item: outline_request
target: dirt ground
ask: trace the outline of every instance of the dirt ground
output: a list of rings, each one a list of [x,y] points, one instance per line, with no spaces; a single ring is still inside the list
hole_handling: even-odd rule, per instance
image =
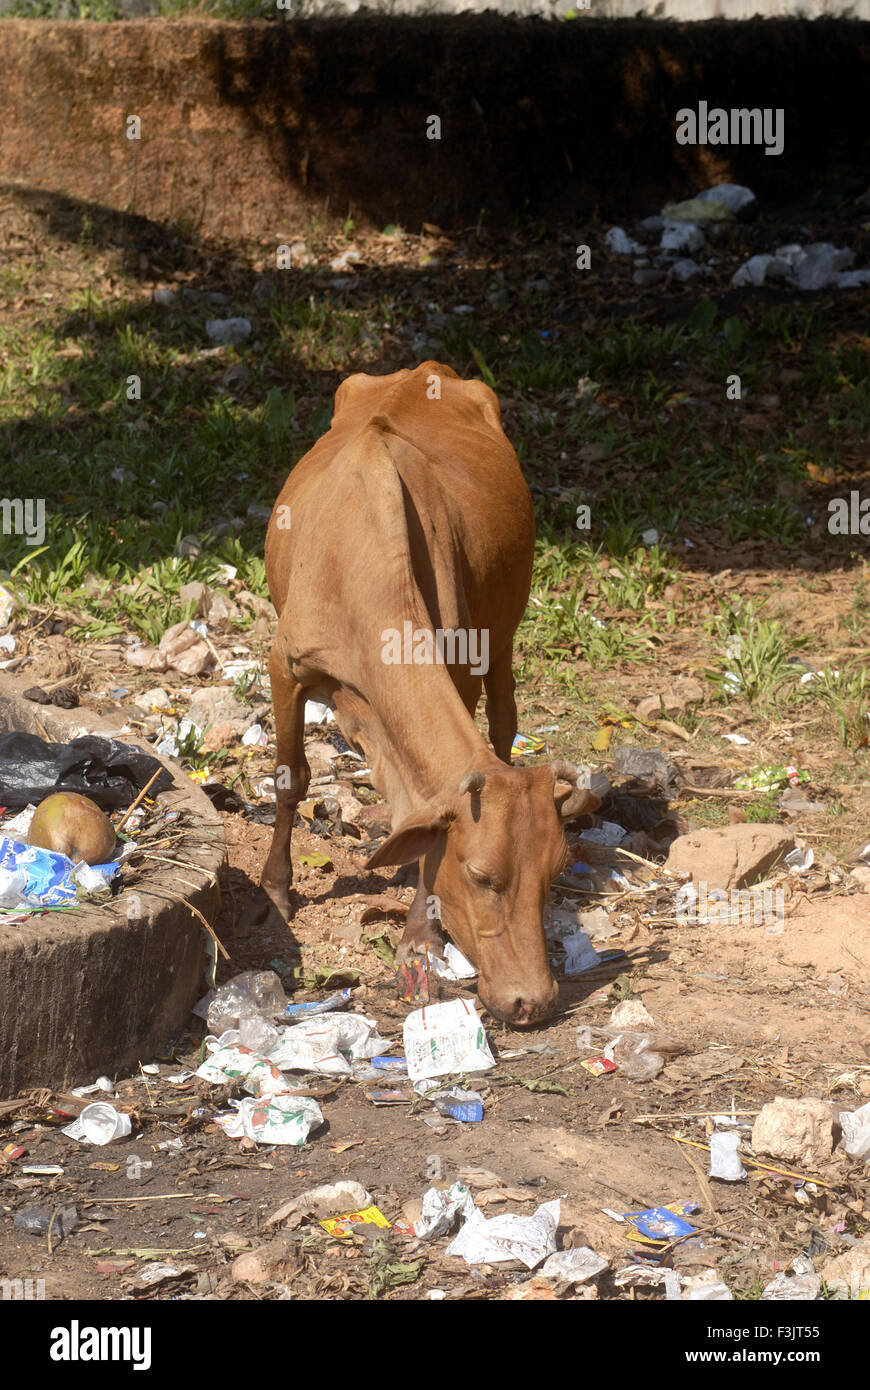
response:
[[[715,1266],[735,1293],[749,1297],[801,1252],[836,1255],[842,1231],[860,1231],[867,1219],[867,1169],[836,1151],[832,1162],[805,1176],[814,1186],[758,1168],[743,1183],[707,1182],[703,1148],[707,1139],[712,1114],[732,1111],[747,1124],[773,1096],[818,1096],[848,1110],[870,1099],[868,893],[834,894],[827,882],[793,894],[782,936],[760,928],[645,924],[650,902],[620,894],[620,929],[597,949],[622,947],[626,957],[561,983],[560,1016],[529,1033],[487,1019],[497,1067],[475,1078],[486,1107],[481,1124],[443,1119],[433,1127],[405,1081],[406,1104],[375,1108],[362,1082],[315,1078],[325,1123],[301,1149],[229,1140],[211,1118],[218,1105],[215,1088],[194,1078],[173,1086],[167,1079],[200,1061],[200,1022],[159,1064],[157,1073],[117,1079],[117,1096],[133,1114],[133,1136],[104,1150],[79,1145],[57,1131],[74,1106],[45,1091],[4,1115],[2,1139],[26,1150],[2,1169],[2,1266],[5,1279],[44,1279],[46,1299],[281,1298],[370,1298],[375,1267],[374,1234],[334,1241],[311,1220],[287,1237],[281,1265],[263,1285],[232,1278],[233,1258],[276,1236],[263,1223],[288,1196],[343,1177],[361,1182],[389,1221],[415,1219],[423,1190],[465,1178],[490,1217],[504,1210],[528,1213],[541,1201],[562,1197],[560,1245],[588,1245],[611,1263],[597,1296],[627,1297],[610,1278],[632,1260],[626,1229],[608,1215],[692,1198],[699,1237],[672,1250],[670,1263],[683,1274]],[[365,933],[397,941],[401,926],[377,910],[386,894],[399,904],[412,896],[403,871],[361,875],[358,842],[338,835],[296,832],[296,849],[330,855],[332,869],[299,868],[293,932],[269,919],[256,882],[271,833],[268,825],[226,813],[229,860],[217,933],[232,953],[219,978],[272,965],[293,989],[293,966],[311,980],[316,963],[327,988],[356,980],[350,1008],[376,1019],[382,1036],[398,1040],[409,1005],[397,999],[392,969],[374,953],[373,943],[335,944],[328,937],[344,932],[352,942],[360,905],[375,904]],[[577,1025],[603,1026],[626,986],[650,1011],[657,1028],[685,1049],[652,1081],[630,1082],[619,1073],[595,1077],[581,1067]],[[502,1298],[529,1279],[521,1264],[474,1267],[444,1253],[448,1240],[419,1241],[401,1227],[391,1235],[391,1257],[404,1264],[422,1261],[415,1281],[380,1291],[381,1298],[418,1299],[437,1289],[449,1298]],[[12,1214],[34,1204],[53,1210],[73,1204],[80,1222],[62,1242],[14,1228]],[[58,1177],[18,1176],[23,1164],[56,1164],[64,1170]],[[295,991],[294,1000],[323,998],[323,987]],[[149,1284],[149,1268],[159,1261],[171,1271]],[[473,992],[442,983],[443,998]]]
[[[722,701],[713,685],[679,723],[637,718],[638,704],[712,662],[709,624],[725,599],[764,599],[792,633],[808,640],[794,675],[866,656],[865,628],[847,626],[867,565],[824,531],[827,496],[859,483],[864,454],[808,478],[808,496],[819,517],[798,551],[699,527],[667,592],[644,599],[643,613],[657,618],[643,663],[617,657],[603,671],[574,651],[575,686],[528,673],[519,688],[520,731],[551,728],[544,757],[576,757],[610,771],[621,742],[658,748],[678,765],[681,776],[671,796],[627,792],[678,832],[745,819],[733,778],[761,764],[791,762],[810,773],[809,794],[820,806],[787,822],[816,858],[805,872],[773,876],[786,897],[783,931],[682,923],[655,839],[637,840],[638,861],[601,853],[596,866],[619,865],[632,889],[608,892],[600,874],[586,897],[576,880],[555,884],[550,906],[608,907],[613,934],[594,945],[625,954],[579,977],[561,978],[560,1015],[534,1031],[514,1031],[484,1016],[497,1066],[473,1079],[485,1102],[483,1122],[436,1121],[403,1081],[403,1104],[376,1108],[361,1081],[314,1079],[325,1122],[300,1149],[229,1139],[214,1121],[231,1093],[179,1073],[199,1066],[205,1025],[197,1019],[137,1076],[109,1078],[134,1124],[130,1138],[98,1151],[59,1132],[82,1103],[44,1090],[0,1101],[0,1279],[43,1280],[46,1299],[340,1299],[507,1298],[531,1281],[521,1264],[473,1266],[445,1254],[448,1238],[421,1242],[407,1228],[427,1187],[465,1181],[487,1214],[532,1212],[539,1202],[562,1198],[559,1247],[589,1246],[610,1263],[596,1284],[567,1297],[661,1299],[661,1289],[618,1281],[638,1253],[625,1227],[609,1214],[691,1199],[695,1236],[656,1254],[679,1273],[715,1268],[736,1296],[754,1299],[773,1276],[807,1251],[818,1267],[851,1248],[870,1228],[870,1170],[836,1146],[830,1161],[809,1172],[775,1161],[732,1184],[706,1177],[712,1116],[728,1112],[746,1126],[773,1097],[820,1097],[838,1114],[870,1100],[870,903],[866,866],[855,859],[867,839],[867,732],[841,742],[830,710]],[[312,805],[293,833],[296,914],[289,928],[270,915],[257,884],[268,847],[273,803],[259,785],[274,769],[270,705],[260,695],[267,747],[234,747],[228,760],[197,758],[196,775],[235,794],[223,799],[228,855],[216,934],[230,955],[218,965],[218,985],[243,970],[274,968],[295,1000],[318,1000],[343,981],[354,987],[350,1009],[375,1019],[384,1038],[400,1041],[409,1005],[399,1000],[388,957],[412,892],[406,871],[363,872],[383,808],[365,785],[354,787],[370,818],[362,829],[344,826],[311,788]],[[178,715],[212,678],[185,680],[135,671],[124,659],[124,637],[81,641],[63,629],[94,617],[81,600],[34,602],[16,630],[16,672],[46,686],[73,684],[84,710],[122,713],[134,735],[158,739],[161,719],[140,702],[159,680]],[[233,1260],[277,1235],[265,1222],[290,1197],[341,1177],[361,1182],[392,1227],[386,1255],[370,1230],[337,1241],[313,1220],[280,1231],[281,1257],[261,1283],[233,1275]],[[446,297],[483,303],[496,246],[478,238],[457,245],[435,228],[424,238],[355,237],[384,291],[400,281],[401,258],[441,257],[429,279]],[[673,1047],[660,1074],[645,1082],[584,1070],[577,1028],[602,1026],[624,998],[640,999]],[[567,330],[595,312],[655,325],[687,309],[695,292],[675,285],[641,304],[626,267],[614,266],[597,300],[555,272],[551,323]],[[711,438],[744,428],[760,444],[785,426],[787,393],[732,426],[717,383],[688,373],[694,416]],[[176,263],[147,227],[138,254],[97,248],[110,300],[133,278],[141,308]],[[728,255],[707,286],[728,313],[745,303],[726,283],[738,259],[787,235],[783,228],[731,228]],[[25,284],[12,307],[21,322],[55,312],[40,302],[50,282],[61,299],[82,281],[75,246],[38,289]],[[99,407],[63,401],[63,421],[23,423],[19,444],[102,427]],[[269,619],[209,628],[218,650],[261,661],[268,645]],[[401,305],[401,336],[387,331],[360,368],[384,372],[405,364],[413,351],[411,299]],[[584,594],[604,624],[631,631],[640,610],[606,604],[614,562],[603,556]],[[254,279],[225,256],[171,272],[233,296]],[[339,345],[325,367],[295,360],[300,399],[327,401],[345,367]],[[548,490],[560,443],[542,429],[526,471],[538,502]],[[561,482],[578,490],[601,478],[602,454],[578,450]],[[508,283],[539,272],[541,253],[521,239],[502,266]],[[656,412],[614,397],[613,414],[640,439]],[[339,748],[327,730],[310,728],[309,759],[322,775]],[[842,297],[829,307],[829,321],[858,336],[868,321]],[[534,392],[500,393],[512,438]],[[32,1234],[14,1223],[32,1205],[55,1217],[53,1229]],[[618,460],[608,474],[630,493],[640,466]],[[42,213],[16,204],[8,218],[17,235]],[[56,1219],[72,1205],[79,1222],[61,1238]],[[826,430],[822,409],[804,425],[812,439]],[[578,858],[593,859],[574,826],[570,843]],[[615,729],[612,747],[592,744],[606,726]],[[642,837],[653,823],[642,817],[626,829]],[[26,1173],[25,1167],[57,1164],[59,1174]],[[456,369],[472,375],[476,359],[456,357]],[[839,240],[841,228],[829,221],[815,230]],[[329,861],[321,867],[298,862],[314,851]],[[338,239],[318,252],[324,261],[344,244]],[[474,991],[444,984],[444,998]],[[525,308],[529,324],[545,321],[538,309]]]

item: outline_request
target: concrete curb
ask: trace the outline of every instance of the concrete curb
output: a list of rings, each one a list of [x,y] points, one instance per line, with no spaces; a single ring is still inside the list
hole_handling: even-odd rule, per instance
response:
[[[173,788],[161,795],[158,805],[189,812],[192,821],[186,836],[173,847],[172,856],[190,867],[151,864],[137,884],[101,907],[85,906],[75,912],[38,917],[14,927],[0,927],[0,1097],[8,1097],[28,1086],[62,1087],[90,1082],[102,1072],[113,1078],[165,1048],[186,1023],[192,1005],[204,990],[205,933],[199,920],[179,898],[183,897],[213,923],[221,900],[217,877],[226,857],[222,820],[202,791],[170,760],[160,759],[173,777]],[[66,741],[85,733],[109,735],[140,746],[136,740],[120,734],[119,718],[102,718],[85,710],[65,711],[22,700],[27,682],[0,673],[0,731],[19,730]]]

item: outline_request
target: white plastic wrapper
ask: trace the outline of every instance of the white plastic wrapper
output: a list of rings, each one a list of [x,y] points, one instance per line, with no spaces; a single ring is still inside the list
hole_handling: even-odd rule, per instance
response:
[[[216,1085],[244,1077],[244,1089],[256,1097],[265,1097],[283,1093],[291,1088],[279,1069],[269,1060],[258,1055],[237,1042],[226,1045],[217,1045],[196,1072],[197,1076]]]
[[[565,967],[565,975],[571,976],[583,973],[595,967],[600,964],[600,957],[587,933],[578,929],[573,935],[565,937],[563,943],[566,952]]]
[[[430,967],[437,976],[453,982],[476,977],[479,972],[451,942],[445,944],[444,957],[430,956],[429,961]]]
[[[230,1138],[249,1138],[260,1144],[275,1144],[300,1145],[305,1142],[310,1131],[322,1123],[323,1119],[319,1105],[311,1098],[283,1095],[274,1095],[263,1099],[247,1098],[237,1103],[236,1114],[229,1116],[216,1116],[215,1120]]]
[[[820,1297],[822,1280],[820,1275],[815,1273],[812,1261],[804,1256],[796,1256],[792,1263],[792,1274],[781,1271],[766,1285],[761,1295],[761,1301],[814,1301]]]
[[[495,1065],[482,1024],[473,1005],[467,1000],[457,999],[411,1012],[405,1019],[403,1036],[409,1076],[412,1081],[449,1074],[487,1070]]]
[[[560,1213],[560,1198],[540,1205],[532,1216],[505,1214],[488,1219],[477,1208],[445,1251],[448,1256],[461,1256],[470,1265],[515,1260],[522,1262],[530,1271],[556,1252],[556,1234]]]
[[[739,1153],[740,1135],[733,1132],[714,1132],[710,1138],[710,1163],[709,1176],[732,1182],[742,1180],[746,1175]]]
[[[558,1283],[567,1283],[574,1285],[586,1283],[594,1279],[609,1267],[609,1261],[588,1247],[576,1247],[558,1252],[549,1257],[539,1272],[542,1277],[555,1279]]]
[[[414,1233],[419,1238],[435,1239],[449,1233],[458,1218],[468,1221],[476,1210],[473,1198],[468,1188],[460,1182],[455,1182],[449,1189],[442,1191],[434,1187],[427,1190],[423,1198],[421,1219],[414,1223]]]
[[[282,1070],[312,1071],[329,1075],[351,1075],[351,1062],[381,1055],[391,1047],[390,1042],[379,1035],[376,1022],[361,1015],[334,1013],[318,1015],[286,1028],[279,1028],[280,1040],[269,1054],[270,1060]]]
[[[870,1160],[870,1102],[852,1112],[844,1111],[840,1113],[839,1121],[842,1130],[845,1151],[850,1157]]]

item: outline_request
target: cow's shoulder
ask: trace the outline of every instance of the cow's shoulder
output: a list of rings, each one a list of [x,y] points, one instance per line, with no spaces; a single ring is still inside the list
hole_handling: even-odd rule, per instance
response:
[[[381,429],[392,420],[398,428],[409,418],[447,404],[459,415],[479,417],[492,428],[501,430],[501,416],[498,400],[494,392],[482,381],[461,379],[451,366],[428,359],[413,369],[406,369],[384,376],[375,376],[363,373],[354,374],[343,381],[336,392],[333,426],[357,416],[361,424],[378,418]]]

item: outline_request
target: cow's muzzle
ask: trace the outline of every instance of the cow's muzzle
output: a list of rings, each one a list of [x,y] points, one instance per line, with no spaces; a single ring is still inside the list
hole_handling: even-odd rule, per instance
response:
[[[544,993],[528,990],[513,991],[506,995],[493,995],[482,981],[479,990],[481,1000],[495,1017],[516,1028],[532,1027],[545,1021],[555,1013],[558,1002],[558,984],[553,980]]]

